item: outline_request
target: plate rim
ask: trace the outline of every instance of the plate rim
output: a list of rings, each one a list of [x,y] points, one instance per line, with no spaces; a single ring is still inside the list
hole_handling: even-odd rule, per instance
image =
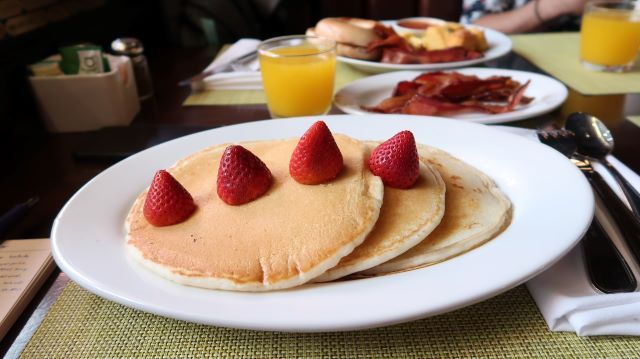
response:
[[[526,113],[514,111],[503,114],[493,115],[488,114],[484,117],[476,118],[463,118],[455,116],[435,116],[433,117],[451,118],[471,122],[485,124],[495,124],[513,122],[528,119],[551,112],[560,107],[568,97],[569,91],[566,85],[560,81],[550,76],[544,74],[528,71],[508,69],[484,67],[466,67],[458,69],[433,70],[438,71],[450,72],[454,71],[475,73],[476,72],[495,72],[495,75],[501,75],[516,74],[524,76],[543,78],[547,81],[552,82],[559,92],[550,104],[532,112]],[[345,113],[355,115],[371,115],[375,113],[359,110],[355,110],[349,105],[338,101],[339,97],[341,96],[352,87],[356,86],[382,78],[389,77],[400,76],[407,73],[407,77],[413,76],[414,78],[417,74],[434,71],[404,70],[376,74],[355,80],[341,87],[334,95],[333,100],[333,104]],[[382,114],[385,115],[394,115],[392,114]]]
[[[480,295],[459,299],[450,305],[432,311],[399,311],[394,315],[386,314],[364,319],[358,322],[327,323],[327,322],[312,323],[305,326],[292,326],[290,322],[285,321],[277,323],[258,323],[250,321],[221,319],[215,320],[181,310],[169,310],[136,300],[120,293],[113,293],[94,283],[70,263],[66,259],[60,247],[60,232],[65,214],[83,192],[95,184],[97,180],[114,168],[129,166],[131,162],[140,161],[146,156],[158,152],[158,148],[169,148],[182,141],[187,141],[198,136],[204,136],[221,131],[224,127],[209,130],[179,138],[150,148],[112,166],[88,182],[69,199],[55,219],[51,237],[52,251],[54,258],[63,271],[75,282],[85,289],[109,300],[140,310],[171,318],[204,324],[246,329],[300,332],[337,331],[362,329],[404,322],[442,313],[457,309],[499,294],[520,284],[537,274],[557,261],[575,245],[587,229],[595,205],[592,197],[583,204],[581,229],[574,231],[577,237],[569,240],[561,253],[555,253],[554,259],[545,261],[544,265],[532,271],[527,275],[498,288],[485,289]],[[482,125],[439,118],[432,118],[436,122],[446,121],[454,127],[460,124],[490,131],[501,136],[516,138],[526,142],[524,138]],[[304,124],[314,121],[316,118],[305,117],[285,120],[265,120],[229,126],[238,129],[263,124],[289,123],[302,119]],[[342,119],[362,120],[362,116],[346,115],[337,115],[324,117],[326,121],[338,123]],[[582,187],[589,188],[588,184],[578,169],[567,162],[565,168],[571,168],[582,182],[575,185],[572,190]],[[540,145],[539,149],[558,159],[564,157],[549,148]],[[400,122],[423,121],[415,116],[404,115]],[[396,279],[410,277],[419,270],[394,275]],[[379,115],[371,115],[382,123],[389,121]],[[362,280],[354,282],[356,287],[362,287]],[[170,286],[185,289],[178,284],[170,283]],[[323,286],[328,284],[314,284],[311,288]],[[456,257],[447,263],[458,261],[460,257]],[[201,290],[192,288],[185,291]]]

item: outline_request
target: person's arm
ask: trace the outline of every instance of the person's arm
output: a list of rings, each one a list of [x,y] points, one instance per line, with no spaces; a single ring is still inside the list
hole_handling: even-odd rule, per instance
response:
[[[472,23],[494,29],[507,34],[515,33],[528,32],[543,26],[543,21],[537,17],[535,7],[538,6],[538,12],[541,4],[536,4],[537,0],[529,2],[523,6],[513,10],[501,13],[487,14],[477,19]]]
[[[472,23],[494,29],[506,33],[515,33],[528,32],[539,29],[547,22],[559,16],[569,14],[580,14],[586,1],[582,0],[567,0],[563,1],[557,0],[534,0],[521,7],[513,10],[501,13],[487,14],[477,19]]]

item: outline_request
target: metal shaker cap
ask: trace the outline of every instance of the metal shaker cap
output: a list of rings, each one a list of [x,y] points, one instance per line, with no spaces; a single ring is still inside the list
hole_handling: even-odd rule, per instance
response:
[[[141,41],[135,38],[118,38],[111,43],[111,47],[114,52],[121,55],[133,56],[142,54],[144,50],[143,45]]]

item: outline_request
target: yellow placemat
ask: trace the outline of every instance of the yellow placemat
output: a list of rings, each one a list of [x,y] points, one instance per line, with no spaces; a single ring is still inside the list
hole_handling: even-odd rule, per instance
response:
[[[640,92],[640,70],[637,66],[632,72],[624,73],[609,73],[589,71],[582,66],[579,61],[579,52],[580,42],[579,33],[573,32],[569,33],[531,34],[510,36],[513,42],[513,51],[521,55],[546,72],[583,94],[588,95],[616,94]]]
[[[627,116],[627,119],[636,125],[640,127],[640,116]]]
[[[182,105],[186,106],[213,105],[229,105],[252,104],[262,104],[266,103],[264,92],[260,90],[218,90],[216,91],[208,91],[196,92],[189,95]],[[345,85],[360,78],[368,76],[369,74],[359,71],[346,64],[338,62],[336,66],[336,80],[334,88],[338,90]]]
[[[390,357],[409,358],[546,358],[637,358],[640,351],[640,339],[633,337],[603,337],[583,338],[571,333],[550,333],[525,287],[521,286],[495,298],[470,307],[440,316],[389,327],[361,331],[326,333],[283,333],[228,329],[194,324],[160,317],[144,313],[104,300],[85,291],[74,284],[69,284],[52,307],[23,352],[25,358],[173,358],[203,357],[250,358],[310,357],[315,358],[384,358]]]

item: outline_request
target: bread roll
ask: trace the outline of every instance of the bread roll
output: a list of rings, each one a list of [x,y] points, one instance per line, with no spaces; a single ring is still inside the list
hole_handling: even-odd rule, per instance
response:
[[[377,22],[371,20],[352,18],[326,18],[319,21],[315,27],[307,30],[307,35],[318,36],[331,39],[337,42],[337,51],[338,55],[352,58],[368,60],[375,60],[380,58],[381,54],[381,50],[376,50],[369,52],[365,49],[372,41],[379,40],[380,36],[373,30]]]

